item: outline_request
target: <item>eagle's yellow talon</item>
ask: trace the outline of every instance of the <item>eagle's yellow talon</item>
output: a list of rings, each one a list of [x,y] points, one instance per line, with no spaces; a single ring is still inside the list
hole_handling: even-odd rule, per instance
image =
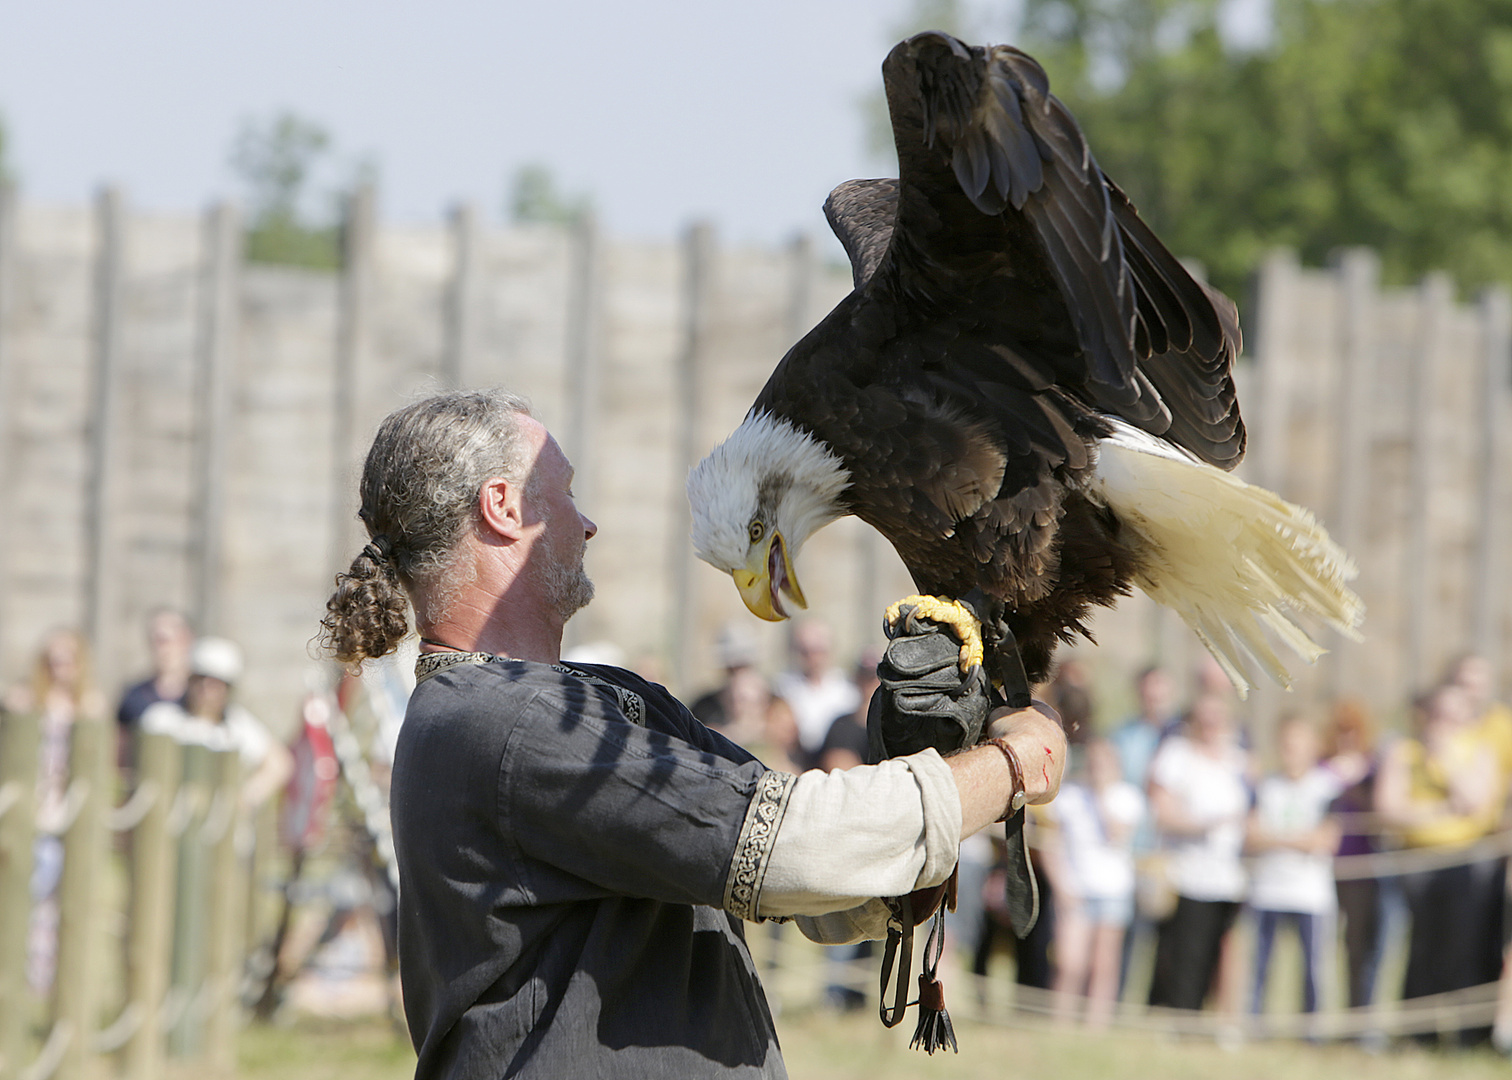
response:
[[[913,595],[894,602],[886,609],[885,620],[889,628],[895,628],[904,607],[914,607],[916,616],[950,628],[961,643],[959,663],[962,672],[969,672],[972,667],[982,663],[984,654],[979,621],[969,608],[960,602],[927,595]]]

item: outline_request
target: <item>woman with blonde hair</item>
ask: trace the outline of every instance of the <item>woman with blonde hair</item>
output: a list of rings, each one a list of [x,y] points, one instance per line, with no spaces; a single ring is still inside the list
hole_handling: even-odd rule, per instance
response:
[[[55,967],[59,913],[56,893],[63,867],[63,843],[60,835],[66,826],[66,796],[70,771],[69,754],[73,725],[78,719],[102,719],[106,714],[105,700],[91,682],[88,646],[82,635],[72,629],[58,628],[47,633],[38,652],[30,679],[13,687],[4,698],[5,711],[38,716],[39,737],[33,872],[31,882],[32,911],[28,937],[27,973],[30,984],[40,992],[50,988]]]

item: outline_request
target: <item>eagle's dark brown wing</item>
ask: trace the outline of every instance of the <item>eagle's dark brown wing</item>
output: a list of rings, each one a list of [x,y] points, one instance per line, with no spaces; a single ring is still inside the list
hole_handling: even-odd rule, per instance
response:
[[[1230,368],[1241,343],[1236,309],[1228,298],[1197,281],[1146,226],[1122,191],[1100,171],[1074,118],[1049,91],[1043,71],[1033,59],[1011,47],[973,48],[934,32],[905,41],[886,59],[884,71],[900,160],[901,180],[850,181],[834,189],[825,212],[852,261],[857,288],[878,275],[892,294],[958,310],[984,275],[1009,273],[1027,281],[1048,278],[1062,301],[1034,314],[1043,329],[1060,322],[1075,335],[1071,350],[1058,340],[1037,351],[1023,333],[1003,344],[1051,381],[1100,409],[1183,446],[1210,464],[1231,469],[1243,455],[1245,439]],[[998,259],[983,258],[996,242]],[[910,195],[900,213],[900,190]]]
[[[900,162],[899,180],[850,181],[833,191],[825,211],[852,260],[856,289],[780,363],[754,405],[818,436],[852,473],[846,507],[889,537],[922,590],[958,597],[979,586],[1017,609],[1015,632],[1037,661],[1047,661],[1054,639],[1076,628],[1089,603],[1109,603],[1130,581],[1130,553],[1117,541],[1118,524],[1079,494],[1111,414],[1176,443],[1214,465],[1233,467],[1245,446],[1230,369],[1240,341],[1233,305],[1195,280],[1142,223],[1122,192],[1101,173],[1073,117],[1049,94],[1043,70],[1012,47],[970,48],[943,33],[914,37],[895,48],[882,66]]]

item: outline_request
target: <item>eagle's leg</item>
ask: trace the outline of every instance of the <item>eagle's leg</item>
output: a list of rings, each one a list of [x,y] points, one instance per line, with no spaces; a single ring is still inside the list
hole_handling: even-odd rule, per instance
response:
[[[962,672],[969,672],[972,667],[982,663],[984,654],[980,622],[970,607],[958,601],[929,595],[912,595],[896,601],[887,608],[884,617],[890,632],[904,615],[907,608],[913,608],[916,617],[926,619],[950,628],[961,643],[959,664]]]

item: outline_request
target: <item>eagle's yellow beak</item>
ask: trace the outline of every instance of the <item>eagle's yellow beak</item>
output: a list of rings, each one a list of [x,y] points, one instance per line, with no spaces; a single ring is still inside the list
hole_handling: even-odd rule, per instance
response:
[[[797,580],[780,531],[772,530],[765,543],[752,544],[746,568],[732,571],[732,577],[745,604],[752,613],[767,621],[780,621],[787,618],[789,614],[782,601],[783,592],[800,609],[806,608],[806,601]]]

